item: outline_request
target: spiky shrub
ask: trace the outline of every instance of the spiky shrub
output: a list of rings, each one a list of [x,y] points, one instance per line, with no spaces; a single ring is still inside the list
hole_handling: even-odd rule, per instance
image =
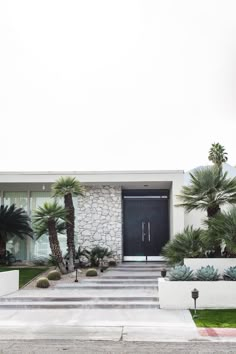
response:
[[[187,265],[183,265],[181,266],[177,266],[170,271],[169,275],[169,279],[172,281],[188,281],[193,280],[193,270],[189,269],[191,268],[186,266]]]
[[[108,263],[109,266],[113,267],[117,265],[116,261],[114,260],[110,260]]]
[[[191,226],[192,227],[186,227],[182,233],[176,234],[175,238],[167,243],[162,249],[161,253],[167,260],[169,264],[173,264],[183,263],[184,258],[195,258],[203,256],[205,251],[204,245],[202,241],[202,236],[204,231],[200,229],[195,229]]]
[[[48,273],[47,278],[50,280],[59,280],[61,279],[61,275],[60,272],[59,272],[55,270],[54,270],[52,271],[51,271]]]
[[[224,272],[224,275],[223,276],[225,280],[227,280],[236,281],[236,266],[232,267],[227,268]]]
[[[197,270],[196,275],[197,280],[204,281],[215,281],[219,279],[219,275],[218,270],[213,267],[215,266],[211,266],[209,265],[205,267],[201,267],[201,268]]]
[[[96,267],[99,266],[100,261],[106,258],[112,257],[113,253],[112,251],[105,247],[97,246],[95,246],[89,253],[89,258],[90,264],[92,267]]]
[[[97,276],[98,275],[96,269],[90,268],[92,269],[88,269],[86,273],[86,276],[90,277]]]
[[[36,283],[36,287],[41,288],[47,288],[51,285],[50,284],[47,278],[46,277],[42,277],[38,279]]]

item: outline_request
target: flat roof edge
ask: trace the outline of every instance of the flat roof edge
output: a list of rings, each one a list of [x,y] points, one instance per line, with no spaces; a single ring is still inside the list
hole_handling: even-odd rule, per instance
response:
[[[101,175],[106,174],[110,175],[127,174],[184,174],[184,170],[129,170],[131,171],[124,170],[126,171],[120,170],[122,171],[0,171],[0,175],[64,175]]]

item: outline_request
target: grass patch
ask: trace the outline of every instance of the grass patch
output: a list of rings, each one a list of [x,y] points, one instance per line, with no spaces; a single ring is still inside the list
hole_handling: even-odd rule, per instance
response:
[[[197,310],[198,319],[197,317],[193,319],[197,327],[216,328],[236,328],[236,309],[225,309],[219,310],[215,309],[217,310]],[[193,317],[194,312],[193,310],[190,311]]]
[[[19,286],[20,288],[26,284],[35,277],[40,274],[46,271],[48,268],[27,268],[14,268],[4,267],[0,267],[0,272],[7,271],[15,270],[19,270]]]

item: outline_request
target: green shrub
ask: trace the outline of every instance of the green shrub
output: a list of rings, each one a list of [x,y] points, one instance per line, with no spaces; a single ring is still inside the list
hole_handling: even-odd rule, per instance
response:
[[[169,277],[171,281],[188,281],[193,280],[193,270],[190,269],[190,267],[188,267],[185,265],[181,266],[177,266],[170,271]]]
[[[96,246],[89,252],[88,253],[88,258],[92,267],[98,267],[101,260],[102,260],[105,258],[107,258],[112,257],[113,253],[113,252],[109,250],[109,249],[105,247]]]
[[[168,263],[173,264],[183,263],[184,258],[195,258],[204,256],[206,250],[205,249],[202,239],[203,234],[204,234],[203,230],[199,229],[195,229],[191,226],[184,229],[183,233],[178,233],[173,240],[169,241],[162,249],[161,254],[167,259]]]
[[[113,267],[117,265],[116,261],[114,260],[110,260],[108,263],[109,266]]]
[[[230,267],[226,269],[225,268],[224,274],[223,276],[225,280],[227,280],[236,281],[236,266],[232,267]]]
[[[97,274],[97,270],[92,268],[90,269],[88,269],[86,273],[86,276],[91,277],[99,275]]]
[[[201,268],[197,270],[196,274],[197,280],[204,281],[215,281],[219,279],[219,274],[217,269],[216,269],[212,266],[209,265],[205,267],[201,267]]]
[[[47,278],[50,280],[59,280],[61,279],[61,275],[60,272],[59,272],[55,270],[54,270],[52,271],[51,271],[48,273]]]
[[[50,284],[47,278],[46,277],[42,277],[38,279],[36,283],[36,287],[41,288],[47,288],[51,285]]]

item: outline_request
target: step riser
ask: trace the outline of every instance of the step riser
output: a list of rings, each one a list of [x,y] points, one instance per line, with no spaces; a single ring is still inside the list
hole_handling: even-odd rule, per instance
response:
[[[86,301],[84,302],[93,301],[108,301],[115,302],[120,301],[135,302],[140,301],[149,302],[147,301],[153,302],[157,302],[159,298],[155,297],[123,297],[119,296],[119,297],[70,297],[72,298],[60,297],[57,298],[53,297],[41,297],[43,298],[38,297],[38,298],[33,297],[7,298],[3,299],[5,298],[0,299],[0,305],[4,304],[9,305],[13,302],[13,303],[26,302],[49,302],[81,302]]]
[[[91,289],[98,289],[102,290],[102,289],[106,290],[125,289],[150,289],[157,290],[159,286],[155,285],[118,285],[114,285],[110,286],[102,285],[101,286],[97,285],[93,286],[77,285],[77,286],[69,287],[65,287],[61,286],[56,288],[59,289],[68,289],[72,290],[87,289],[87,290]]]
[[[118,275],[110,276],[112,275],[108,275],[103,278],[104,279],[123,279],[123,280],[127,279],[136,280],[145,279],[150,280],[157,281],[158,276],[149,276],[139,275],[135,276],[129,275]]]
[[[132,269],[128,268],[130,269],[122,268],[115,268],[117,269],[108,270],[107,273],[110,272],[137,272],[137,273],[141,272],[144,273],[142,272],[149,273],[159,273],[157,274],[161,273],[161,270],[151,269],[141,269],[143,268]]]
[[[0,305],[0,309],[7,309],[5,310],[14,309],[24,309],[22,310],[31,309],[69,309],[73,308],[82,309],[148,309],[153,308],[158,309],[160,308],[158,304],[154,303],[155,304],[127,304],[117,304],[113,303],[115,304],[76,304],[50,305],[39,305],[35,304],[31,305],[14,304],[8,305]]]
[[[103,281],[83,281],[83,284],[90,284],[88,285],[97,284],[125,284],[140,285],[154,285],[154,287],[157,283],[157,281],[149,280],[144,280],[144,278],[142,282],[142,280],[137,281],[133,280],[121,280],[117,279],[117,281],[113,280]]]

